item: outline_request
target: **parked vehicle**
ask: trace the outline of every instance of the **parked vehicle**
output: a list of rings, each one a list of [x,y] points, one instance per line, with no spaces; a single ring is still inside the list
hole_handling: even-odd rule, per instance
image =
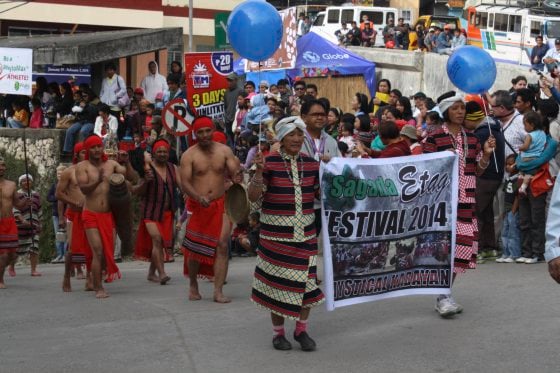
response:
[[[467,32],[469,44],[483,48],[498,61],[530,66],[530,57],[532,48],[536,45],[535,36],[543,35],[543,41],[554,48],[554,40],[560,37],[560,14],[547,11],[542,7],[537,9],[516,7],[487,5],[480,5],[467,8],[468,26]]]
[[[382,35],[382,31],[387,24],[389,19],[393,19],[396,23],[398,16],[398,10],[395,8],[375,7],[353,6],[333,6],[328,8],[323,12],[319,12],[311,28],[311,32],[315,32],[333,43],[338,44],[338,40],[334,33],[341,28],[341,23],[346,22],[350,28],[350,22],[355,21],[359,25],[364,15],[368,16],[369,21],[373,23],[374,27],[378,34],[375,45],[380,47],[384,46]]]

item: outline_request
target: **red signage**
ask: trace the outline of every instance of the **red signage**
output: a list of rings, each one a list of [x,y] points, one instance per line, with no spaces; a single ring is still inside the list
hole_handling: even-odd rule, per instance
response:
[[[228,86],[227,75],[233,72],[233,54],[230,52],[205,52],[201,53],[185,53],[185,63],[186,83],[188,99],[198,116],[207,116],[217,120],[224,120],[224,105],[223,100],[225,92]]]

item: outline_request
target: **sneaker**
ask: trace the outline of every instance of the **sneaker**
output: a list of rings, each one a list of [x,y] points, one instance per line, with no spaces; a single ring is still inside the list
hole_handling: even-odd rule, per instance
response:
[[[515,262],[518,263],[526,263],[526,261],[531,259],[532,258],[520,257],[516,259]]]
[[[486,262],[486,261],[482,253],[479,253],[477,256],[477,264],[482,264]]]
[[[544,258],[542,258],[535,256],[535,257],[528,259],[525,262],[525,264],[533,264],[537,263],[544,262]]]
[[[510,258],[506,257],[502,256],[502,257],[496,259],[495,262],[500,263],[504,263],[507,261],[504,261]]]
[[[296,336],[294,332],[294,338],[298,343],[299,341],[302,350],[305,351],[314,351],[316,348],[316,344],[314,340],[306,333],[308,332],[301,332],[300,334]]]
[[[275,337],[274,337],[272,343],[273,341],[273,347],[278,350],[282,350],[284,351],[293,349],[292,348],[292,346],[290,342],[286,339],[284,335],[279,335]]]
[[[462,313],[463,309],[463,306],[456,302],[453,297],[449,296],[448,298],[451,303],[456,307],[456,312],[457,314]]]
[[[508,258],[504,258],[502,261],[502,263],[515,263],[515,259],[514,259],[511,257],[506,257]]]
[[[444,297],[442,298],[437,300],[436,302],[435,309],[439,314],[441,317],[446,318],[451,317],[457,313],[457,308],[453,303],[451,298],[449,297]]]

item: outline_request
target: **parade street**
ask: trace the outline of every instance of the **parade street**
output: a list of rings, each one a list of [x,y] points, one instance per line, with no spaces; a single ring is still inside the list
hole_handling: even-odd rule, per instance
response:
[[[211,301],[212,283],[201,281],[202,301],[187,301],[187,282],[182,275],[182,257],[178,262],[167,265],[172,281],[166,286],[146,282],[147,263],[131,262],[119,264],[124,278],[106,286],[111,297],[105,300],[95,299],[94,294],[83,292],[83,281],[73,280],[73,293],[62,293],[61,286],[63,265],[42,265],[43,278],[30,278],[28,267],[17,267],[17,277],[7,279],[8,289],[0,291],[1,328],[0,361],[2,372],[297,372],[557,372],[558,311],[560,307],[559,286],[549,278],[546,264],[507,264],[487,263],[459,278],[453,295],[466,309],[451,320],[441,319],[434,310],[434,296],[406,297],[346,307],[328,313],[323,306],[316,308],[308,330],[318,345],[317,352],[302,352],[296,342],[292,351],[283,352],[272,349],[269,313],[258,309],[249,300],[255,258],[233,258],[224,293],[234,299],[231,304],[216,304]],[[287,337],[292,341],[294,322],[286,321]]]

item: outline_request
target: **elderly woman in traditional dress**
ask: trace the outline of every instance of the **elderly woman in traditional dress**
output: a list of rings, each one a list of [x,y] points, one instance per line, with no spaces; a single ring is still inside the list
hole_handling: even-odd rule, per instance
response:
[[[468,269],[475,269],[478,248],[477,243],[477,222],[475,212],[475,199],[476,177],[484,172],[489,165],[491,156],[496,143],[495,138],[491,136],[482,146],[475,135],[463,126],[466,114],[465,102],[462,95],[455,95],[441,101],[439,107],[445,122],[441,127],[429,134],[424,145],[424,153],[438,152],[447,150],[452,151],[458,156],[459,186],[456,231],[456,239],[453,281],[458,273],[463,273]],[[449,317],[462,312],[463,307],[459,304],[449,295],[440,295],[437,299],[435,308],[442,317]]]
[[[306,329],[311,307],[318,305],[324,301],[324,295],[318,287],[316,279],[317,243],[313,202],[319,190],[319,163],[300,151],[304,140],[305,123],[298,117],[293,116],[280,120],[276,126],[277,138],[281,145],[279,151],[270,153],[264,161],[261,152],[255,158],[256,172],[249,185],[249,200],[255,201],[262,197],[261,228],[258,255],[252,290],[252,301],[261,307],[270,310],[273,328],[273,345],[276,350],[291,350],[291,343],[285,338],[284,323],[285,318],[297,320],[294,337],[304,351],[311,351],[316,349],[315,341],[307,334]]]

